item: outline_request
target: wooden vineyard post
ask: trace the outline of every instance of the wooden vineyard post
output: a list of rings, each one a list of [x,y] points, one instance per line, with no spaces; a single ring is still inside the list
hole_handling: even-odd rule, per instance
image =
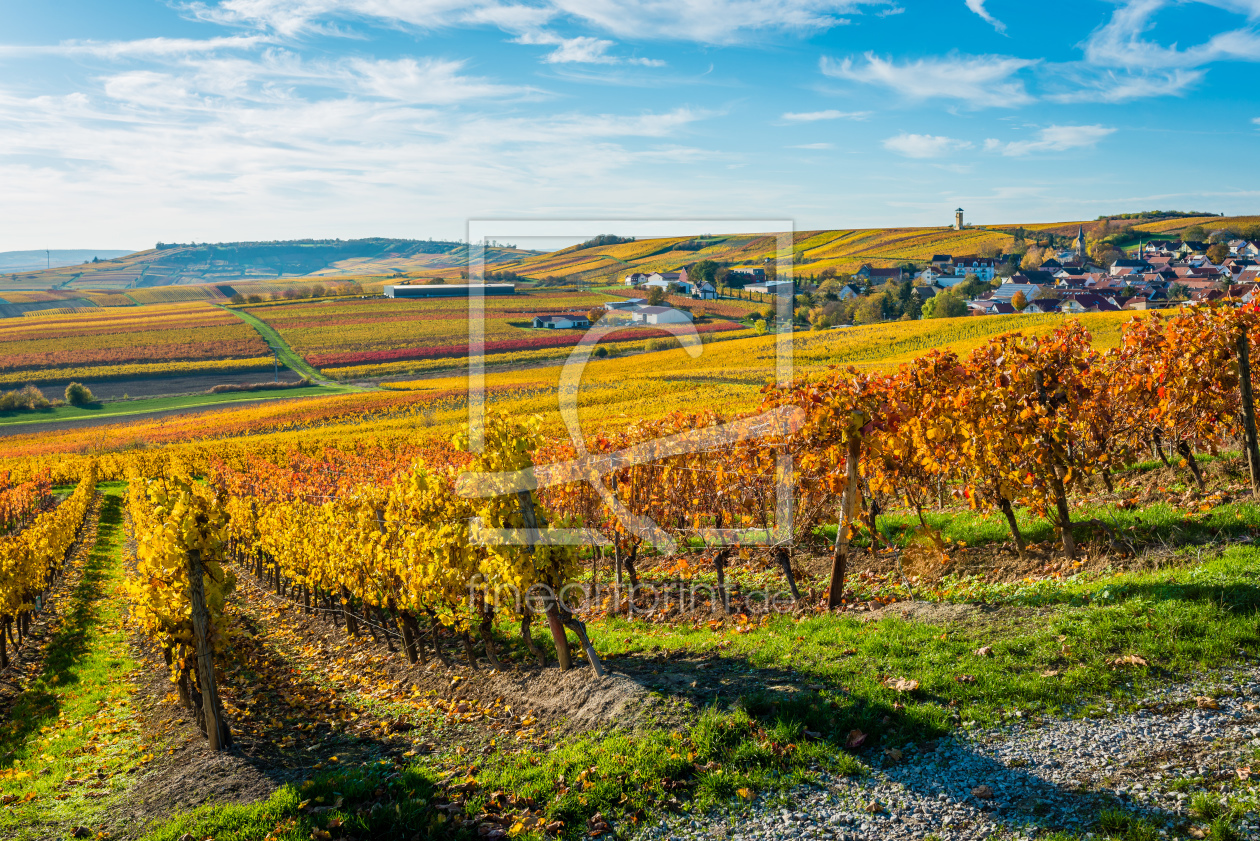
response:
[[[215,751],[227,749],[231,744],[231,734],[226,722],[223,718],[215,681],[213,652],[210,639],[209,614],[206,608],[201,553],[197,550],[188,550],[187,557],[189,588],[195,639],[198,676],[202,692],[202,704],[210,747]]]
[[[858,460],[860,456],[860,440],[857,431],[850,431],[846,455],[846,484],[842,498],[838,529],[833,551],[833,561],[828,596],[828,609],[834,609],[842,604],[845,581],[847,573],[848,547],[848,531],[858,487]]]
[[[572,667],[568,641],[557,603],[556,595],[552,593],[547,596],[546,618],[554,641],[561,671],[565,671]],[[539,536],[539,526],[536,516],[530,490],[517,491],[518,502],[523,522],[529,534],[526,550],[532,554]]]
[[[1241,409],[1245,438],[1245,451],[1250,474],[1253,495],[1260,494],[1260,446],[1257,441],[1257,432],[1249,355],[1249,336],[1244,328],[1239,333],[1237,340],[1237,354],[1239,369]]]

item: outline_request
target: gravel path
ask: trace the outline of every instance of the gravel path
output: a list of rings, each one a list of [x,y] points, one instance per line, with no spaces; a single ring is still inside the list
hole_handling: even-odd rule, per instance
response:
[[[1027,722],[1012,716],[1011,723],[1000,728],[959,732],[938,742],[907,746],[901,758],[871,750],[861,756],[872,768],[865,777],[820,776],[818,785],[760,798],[743,809],[720,814],[674,816],[641,832],[638,839],[926,839],[1029,838],[1057,831],[1083,835],[1098,831],[1098,816],[1102,809],[1121,808],[1150,820],[1165,837],[1201,837],[1209,822],[1189,815],[1190,798],[1205,789],[1220,798],[1260,749],[1260,670],[1249,669],[1214,675],[1210,681],[1167,688],[1142,697],[1140,709],[1117,712],[1114,707],[1097,710],[1090,717],[1045,719]],[[1243,837],[1260,838],[1260,802],[1244,787],[1232,792],[1245,814],[1235,827]]]

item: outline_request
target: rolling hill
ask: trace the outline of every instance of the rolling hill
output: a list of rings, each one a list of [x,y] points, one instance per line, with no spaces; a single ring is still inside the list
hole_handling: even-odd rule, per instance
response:
[[[65,265],[47,270],[40,263],[34,270],[0,267],[0,293],[7,290],[119,290],[153,287],[302,278],[321,278],[403,274],[455,268],[467,265],[468,249],[462,242],[371,238],[354,240],[299,240],[295,241],[182,244],[159,243],[158,248],[114,257],[97,263]],[[538,253],[510,248],[488,248],[485,255],[488,262],[518,261]]]
[[[958,232],[948,227],[915,227],[798,231],[793,235],[794,267],[798,276],[815,275],[829,267],[841,273],[851,273],[867,263],[875,267],[891,267],[905,262],[926,263],[936,254],[975,255],[987,250],[1007,251],[1015,243],[1015,233],[1022,230],[1028,240],[1051,233],[1060,238],[1073,237],[1082,224],[1089,233],[1104,223],[1092,221],[970,226]],[[708,235],[702,237],[654,239],[588,247],[577,246],[502,264],[499,268],[532,277],[552,275],[569,277],[586,282],[618,279],[630,272],[670,271],[705,259],[728,265],[761,265],[777,256],[774,236]],[[1140,238],[1168,238],[1191,226],[1244,227],[1258,223],[1260,216],[1230,217],[1208,216],[1152,220],[1132,219],[1111,221],[1110,232],[1132,231],[1134,243]]]

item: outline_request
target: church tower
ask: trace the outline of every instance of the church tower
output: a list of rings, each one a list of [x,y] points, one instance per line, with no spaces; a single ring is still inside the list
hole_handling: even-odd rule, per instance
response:
[[[958,208],[955,212],[954,230],[962,230],[964,226],[963,216],[964,212],[962,208]]]
[[[1074,243],[1074,250],[1077,256],[1083,258],[1086,253],[1086,242],[1082,224],[1078,229],[1078,235]]]

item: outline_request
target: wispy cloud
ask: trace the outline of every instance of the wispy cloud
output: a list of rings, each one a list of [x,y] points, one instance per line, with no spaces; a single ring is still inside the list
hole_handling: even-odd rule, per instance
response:
[[[847,112],[831,109],[809,112],[788,112],[783,114],[781,119],[791,122],[810,122],[839,119],[862,120],[866,119],[873,113],[869,111],[861,111]]]
[[[663,60],[632,57],[622,57],[609,54],[608,50],[615,46],[614,41],[586,36],[564,38],[551,32],[531,31],[522,34],[515,39],[515,43],[530,45],[549,45],[557,48],[545,56],[543,61],[552,64],[575,63],[600,64],[632,64],[657,67],[666,65]]]
[[[885,139],[882,144],[884,148],[906,157],[920,159],[941,157],[954,151],[971,147],[971,143],[949,137],[907,133],[903,132],[897,136]]]
[[[1069,91],[1048,94],[1044,97],[1050,101],[1063,103],[1092,102],[1123,103],[1139,99],[1163,96],[1183,96],[1204,78],[1206,70],[1175,69],[1165,72],[1150,72],[1132,73],[1125,71],[1104,70],[1100,72],[1097,67],[1062,67],[1062,74],[1071,86]]]
[[[1108,67],[1148,70],[1166,70],[1174,68],[1196,68],[1220,60],[1260,61],[1260,34],[1253,25],[1219,32],[1203,43],[1180,50],[1176,43],[1167,47],[1144,37],[1154,26],[1156,13],[1175,4],[1172,0],[1128,0],[1113,12],[1109,20],[1090,35],[1084,46],[1086,61]],[[1260,16],[1260,4],[1252,0],[1203,0],[1206,4],[1245,15],[1253,22]]]
[[[827,150],[833,148],[833,144],[825,142],[818,142],[816,143],[799,144],[786,147],[789,148],[807,150]]]
[[[354,74],[353,82],[361,93],[417,104],[445,105],[477,99],[515,97],[525,92],[525,88],[499,84],[483,78],[468,76],[461,73],[466,62],[426,58],[406,58],[395,60],[350,60],[344,66]]]
[[[993,26],[998,33],[1005,34],[1006,30],[1005,24],[995,18],[986,10],[985,5],[986,0],[965,0],[967,8],[988,23]]]
[[[1023,156],[1037,153],[1054,152],[1095,146],[1099,141],[1115,132],[1115,128],[1098,125],[1052,125],[1038,131],[1036,139],[1006,142],[991,138],[985,141],[985,150],[999,152],[1005,156]]]
[[[109,59],[166,58],[223,51],[252,50],[270,43],[271,39],[261,35],[242,35],[200,39],[174,38],[159,37],[126,41],[93,41],[67,40],[55,45],[0,45],[0,58],[42,55],[73,56],[89,56]]]
[[[954,55],[943,58],[921,59],[899,63],[867,52],[861,64],[848,58],[838,61],[825,57],[821,60],[821,70],[825,75],[888,88],[911,100],[959,100],[974,108],[995,107],[1016,107],[1033,101],[1022,80],[1014,77],[1021,71],[1037,65],[1039,61],[1003,56],[986,56],[966,57]]]
[[[577,63],[610,64],[617,63],[617,58],[608,54],[607,50],[615,45],[613,41],[591,37],[564,38],[548,32],[526,32],[515,39],[516,43],[528,45],[551,45],[557,48],[542,59],[548,63]]]
[[[358,19],[425,29],[477,23],[497,25],[512,31],[535,28],[560,18],[578,21],[620,37],[684,40],[713,44],[734,43],[748,39],[754,33],[768,31],[813,33],[849,23],[848,15],[861,13],[863,7],[888,8],[885,0],[778,0],[769,3],[750,0],[571,0],[345,0],[221,0],[217,2],[193,2],[186,7],[197,17],[214,22],[262,27],[287,36],[309,31],[327,31],[332,22]]]

